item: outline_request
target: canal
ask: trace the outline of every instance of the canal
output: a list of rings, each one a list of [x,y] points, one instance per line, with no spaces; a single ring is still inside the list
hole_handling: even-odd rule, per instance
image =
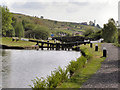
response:
[[[29,85],[32,85],[32,81],[31,80],[35,79],[37,77],[46,77],[46,76],[51,74],[51,71],[53,71],[59,66],[63,68],[68,65],[71,60],[76,60],[76,58],[80,57],[80,52],[72,51],[51,51],[43,50],[45,51],[37,50],[11,50],[5,49],[7,50],[2,50],[2,88],[29,88],[28,84]]]

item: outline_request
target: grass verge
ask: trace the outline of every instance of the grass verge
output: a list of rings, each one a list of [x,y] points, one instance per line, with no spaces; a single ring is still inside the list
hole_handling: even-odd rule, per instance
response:
[[[102,62],[106,59],[103,57],[102,56],[101,44],[98,44],[99,48],[99,51],[97,52],[96,53],[95,48],[89,48],[89,45],[84,46],[83,44],[80,48],[82,49],[80,50],[82,50],[86,53],[84,54],[89,54],[92,56],[90,57],[86,57],[88,58],[87,62],[88,61],[84,67],[83,68],[79,68],[79,69],[75,71],[71,78],[72,79],[70,79],[66,82],[60,83],[62,84],[57,87],[60,88],[80,88],[84,82],[88,80],[88,78],[90,78],[101,66],[101,62]],[[92,46],[95,47],[95,46],[96,45]]]
[[[36,45],[36,43],[34,42],[24,41],[20,40],[16,42],[17,41],[12,41],[12,38],[10,37],[2,37],[1,41],[2,40],[1,42],[0,40],[1,43],[0,44],[3,45],[12,46],[25,47],[31,47],[32,45]],[[49,41],[52,43],[54,43],[54,41],[52,40]],[[43,40],[46,42],[47,42],[47,40]],[[43,46],[48,46],[46,44]],[[41,45],[40,43],[39,45]],[[37,40],[37,39],[36,38],[36,40]],[[39,40],[38,39],[38,41],[39,41]]]

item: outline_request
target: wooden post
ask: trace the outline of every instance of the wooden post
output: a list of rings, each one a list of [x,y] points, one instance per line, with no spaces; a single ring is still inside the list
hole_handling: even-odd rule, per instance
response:
[[[70,51],[70,44],[68,44],[68,51]]]
[[[14,39],[16,38],[12,37],[12,41],[16,40]]]
[[[107,51],[105,47],[103,49],[103,57],[107,57]]]
[[[54,44],[52,44],[52,50],[54,50]]]
[[[78,46],[78,41],[76,41],[76,46]]]
[[[52,50],[52,44],[50,44],[50,50]]]
[[[62,50],[64,50],[64,44],[62,44]]]
[[[38,40],[36,45],[40,45],[39,44]]]
[[[41,50],[43,50],[43,47],[44,43],[41,43]]]
[[[98,51],[98,44],[96,44],[95,47],[95,51]]]
[[[90,44],[90,48],[92,48],[93,44],[91,42]]]
[[[56,50],[60,50],[60,44],[58,43],[56,43]]]
[[[70,51],[70,47],[68,47],[68,51]]]
[[[67,49],[67,45],[65,43],[65,47],[64,45],[65,48],[65,52]]]
[[[47,50],[49,50],[49,40],[46,42],[48,42],[47,45]]]
[[[58,50],[60,50],[60,43],[58,43]]]
[[[86,45],[86,42],[84,42],[84,45]]]

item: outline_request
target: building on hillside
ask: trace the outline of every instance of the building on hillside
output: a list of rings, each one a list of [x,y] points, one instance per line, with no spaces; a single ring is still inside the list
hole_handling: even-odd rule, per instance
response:
[[[69,23],[72,25],[80,25],[80,23]]]
[[[79,32],[75,32],[74,31],[73,36],[82,35],[83,35],[83,32],[81,31],[77,31]]]
[[[87,22],[81,22],[83,23],[79,23],[82,25],[88,25]]]

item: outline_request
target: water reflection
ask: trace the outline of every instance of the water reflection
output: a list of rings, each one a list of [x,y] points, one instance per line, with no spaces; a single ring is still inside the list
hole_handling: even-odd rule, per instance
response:
[[[35,79],[37,77],[47,77],[45,76],[50,75],[51,71],[56,70],[54,69],[59,67],[57,66],[61,66],[62,68],[68,65],[71,60],[75,60],[76,58],[80,57],[80,52],[70,51],[51,51],[43,50],[45,51],[25,50],[3,50],[2,52],[3,60],[2,58],[3,68],[2,76],[3,76],[2,82],[3,88],[26,88],[30,86],[27,86],[32,84],[31,80]]]
[[[7,85],[11,82],[9,82],[10,80],[8,79],[12,79],[10,77],[10,64],[11,66],[10,61],[11,63],[10,59],[11,61],[10,57],[10,53],[11,55],[10,51],[7,51],[7,52],[4,50],[2,50],[2,58],[3,56],[2,61],[2,86],[7,87],[9,86]]]
[[[2,89],[2,49],[0,47],[0,89]]]

